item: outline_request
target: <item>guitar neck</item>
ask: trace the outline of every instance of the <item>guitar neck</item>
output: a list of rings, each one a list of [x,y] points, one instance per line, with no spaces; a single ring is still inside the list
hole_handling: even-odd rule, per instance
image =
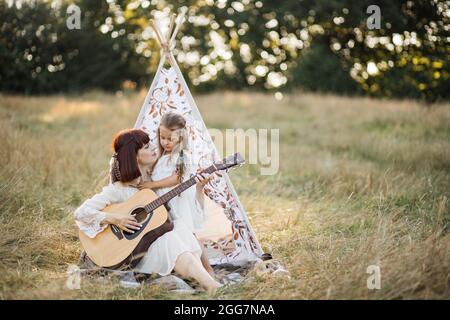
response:
[[[144,207],[147,212],[150,212],[161,206],[165,203],[169,201],[176,196],[180,194],[187,189],[196,184],[195,176],[192,177],[166,193],[161,196]],[[215,170],[216,172],[216,168],[213,164],[202,172],[209,173],[213,173]]]

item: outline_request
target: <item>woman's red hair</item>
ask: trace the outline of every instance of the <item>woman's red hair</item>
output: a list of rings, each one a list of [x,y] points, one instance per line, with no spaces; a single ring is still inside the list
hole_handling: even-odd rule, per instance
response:
[[[126,129],[117,133],[113,139],[112,146],[116,154],[115,156],[118,161],[120,175],[114,174],[114,170],[112,170],[111,180],[114,182],[118,181],[125,182],[131,181],[141,176],[137,160],[137,151],[150,141],[148,134],[144,131],[140,129]]]

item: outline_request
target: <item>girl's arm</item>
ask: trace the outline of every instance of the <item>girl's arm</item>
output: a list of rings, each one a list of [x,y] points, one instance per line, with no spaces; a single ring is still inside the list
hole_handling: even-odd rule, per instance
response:
[[[204,186],[198,183],[197,182],[196,189],[196,198],[199,211],[200,210],[204,210],[204,195],[203,190]]]
[[[140,183],[138,186],[139,189],[145,189],[143,188],[153,189],[169,187],[175,186],[175,185],[179,184],[178,175],[175,173],[170,176],[166,178],[160,180],[154,181],[148,181]]]
[[[213,174],[202,174],[200,169],[196,172],[200,173],[198,178],[199,178],[197,183],[196,186],[196,204],[198,209],[200,210],[204,210],[205,205],[204,204],[204,192],[203,190],[206,184],[213,178]]]

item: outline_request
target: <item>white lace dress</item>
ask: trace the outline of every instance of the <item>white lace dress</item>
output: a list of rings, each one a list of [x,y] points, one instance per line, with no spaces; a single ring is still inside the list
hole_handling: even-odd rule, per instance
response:
[[[206,213],[202,206],[198,201],[196,195],[196,187],[193,186],[179,195],[171,199],[168,203],[170,207],[170,212],[171,216],[174,221],[183,221],[184,224],[194,232],[201,230],[206,219]],[[171,153],[160,157],[154,167],[152,173],[151,177],[153,181],[161,180],[170,176],[176,171],[176,164],[178,156],[173,156]],[[190,161],[189,154],[185,154],[185,158],[186,168],[183,177],[183,181],[189,179],[191,175],[196,173],[194,166],[190,165]],[[177,186],[155,189],[156,193],[160,196]]]
[[[135,268],[135,271],[145,273],[157,273],[163,276],[170,274],[174,268],[177,257],[184,252],[191,252],[199,258],[201,255],[201,248],[197,240],[191,230],[180,220],[174,221],[174,229],[158,238],[151,244],[146,254]],[[124,185],[117,181],[116,183],[105,186],[101,192],[88,199],[78,208],[74,211],[75,220],[80,230],[90,237],[93,238],[108,226],[99,224],[107,216],[100,210],[111,204],[124,202],[137,192],[138,189]]]

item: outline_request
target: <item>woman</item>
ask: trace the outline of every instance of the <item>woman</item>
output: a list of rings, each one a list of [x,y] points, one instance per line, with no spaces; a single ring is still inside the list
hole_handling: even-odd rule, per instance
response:
[[[126,129],[116,134],[113,140],[114,157],[111,173],[111,183],[100,192],[84,202],[74,213],[76,222],[81,231],[93,238],[110,224],[114,224],[122,230],[129,232],[137,231],[141,226],[133,217],[117,218],[110,214],[100,211],[108,205],[125,201],[139,191],[135,186],[139,184],[143,172],[147,174],[156,161],[158,154],[149,146],[149,137],[143,130],[135,129]],[[212,277],[203,266],[200,259],[202,252],[199,243],[191,231],[181,221],[173,220],[173,229],[163,234],[155,240],[153,239],[145,254],[135,268],[136,271],[147,273],[157,273],[163,276],[168,275],[173,271],[185,278],[193,278],[210,293],[222,285]],[[200,174],[202,178],[196,185],[197,199],[203,207],[202,199],[203,195],[202,189],[209,179]]]

